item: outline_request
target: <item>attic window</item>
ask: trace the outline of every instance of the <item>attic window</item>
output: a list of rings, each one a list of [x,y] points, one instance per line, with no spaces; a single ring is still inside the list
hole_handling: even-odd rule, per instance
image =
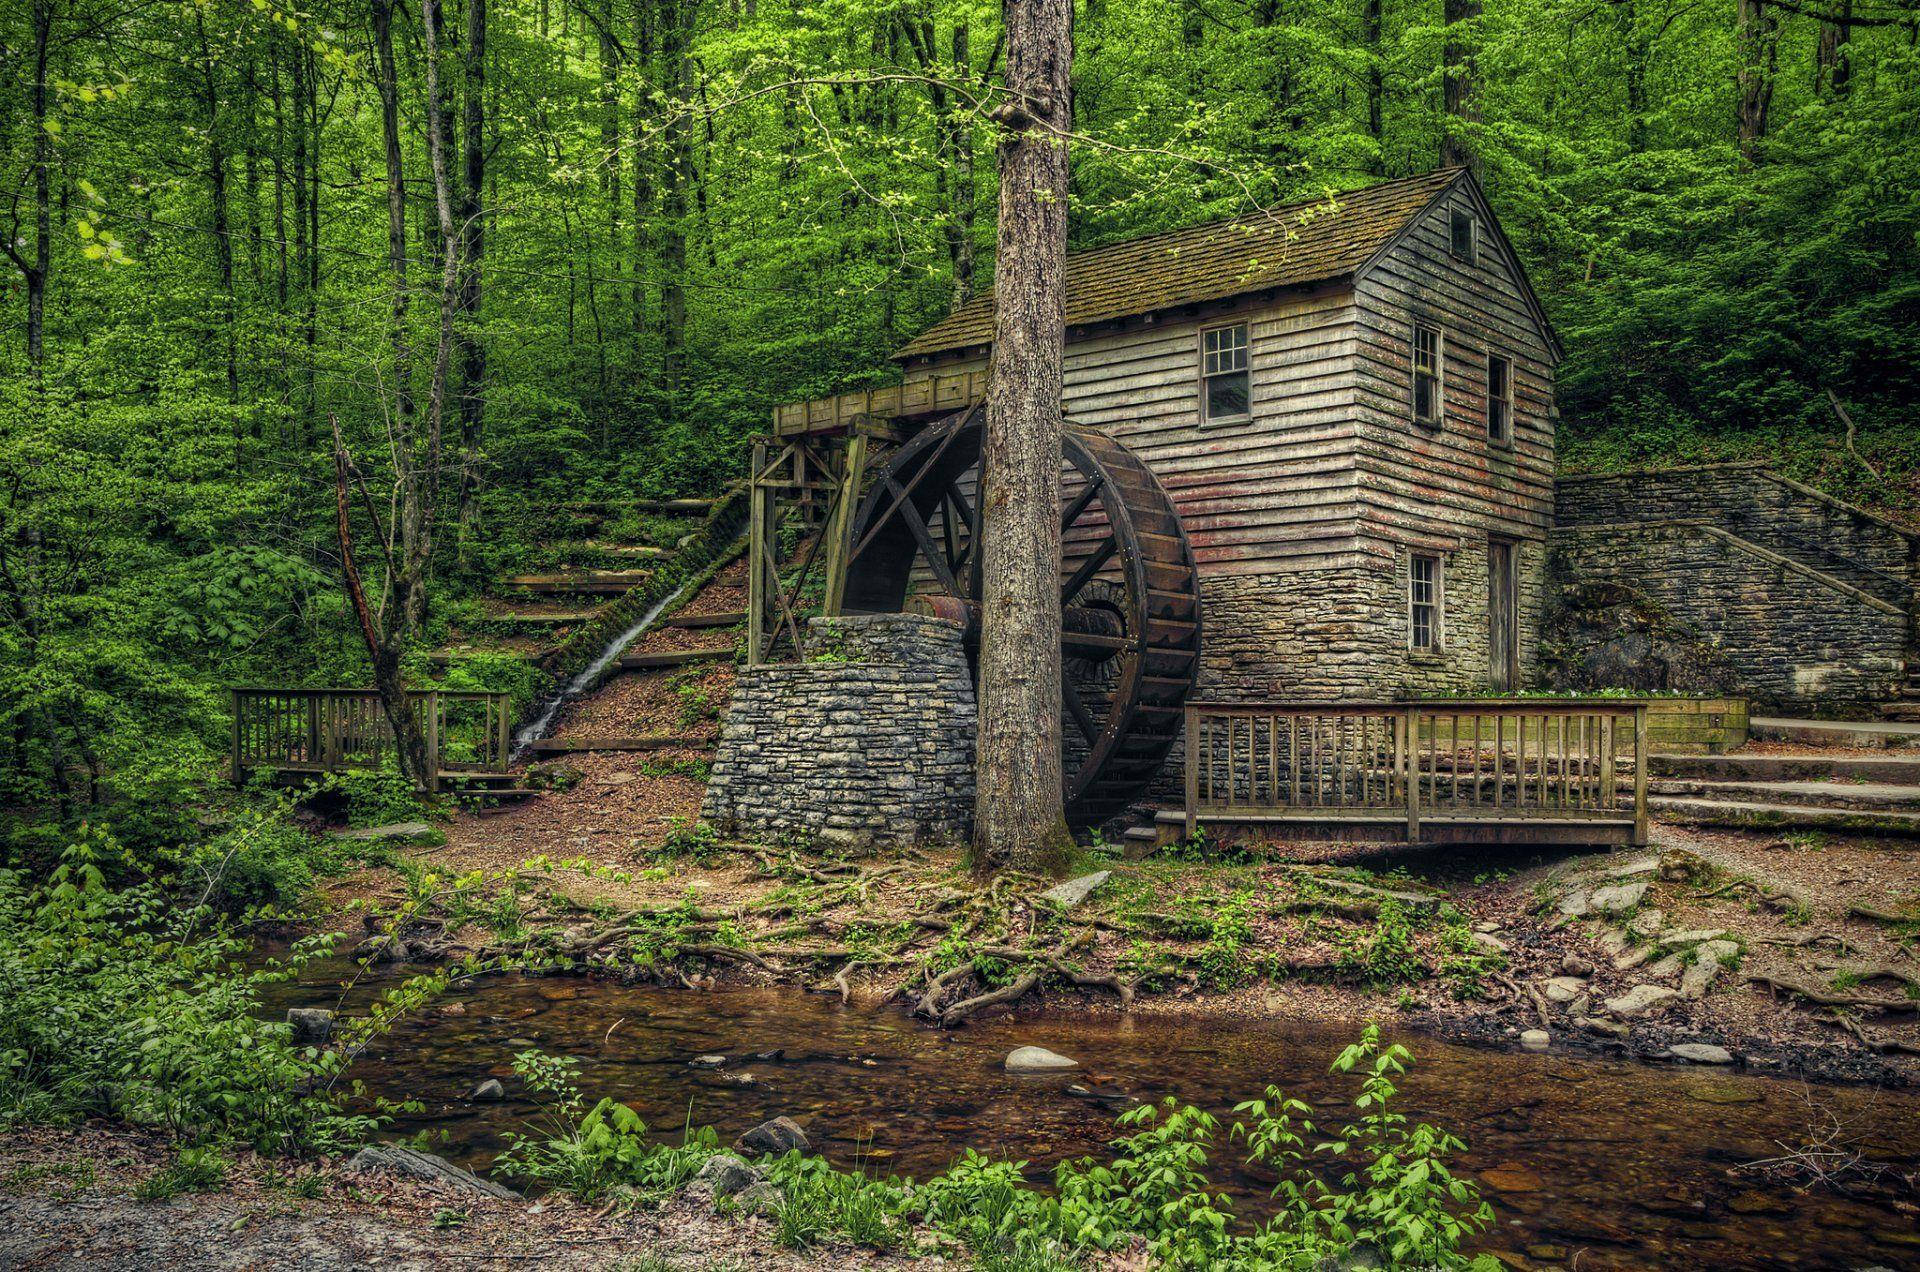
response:
[[[1436,426],[1442,422],[1442,387],[1441,378],[1442,336],[1437,328],[1415,324],[1414,333],[1412,367],[1413,415],[1416,422]]]
[[[1452,256],[1470,264],[1475,263],[1477,255],[1477,221],[1471,212],[1460,208],[1453,208],[1450,215],[1450,249]]]
[[[1245,419],[1250,413],[1249,340],[1247,323],[1234,324],[1202,331],[1202,423],[1214,423]]]

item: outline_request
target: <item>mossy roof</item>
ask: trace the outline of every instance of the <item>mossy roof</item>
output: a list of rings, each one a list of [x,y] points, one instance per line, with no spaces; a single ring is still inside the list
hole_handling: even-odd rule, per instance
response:
[[[1199,303],[1214,302],[1279,287],[1306,285],[1350,276],[1392,240],[1464,172],[1461,168],[1446,169],[1295,203],[1241,217],[1146,236],[1068,254],[1066,325],[1082,326]],[[994,311],[993,295],[990,289],[974,297],[900,349],[894,356],[901,359],[991,343]]]

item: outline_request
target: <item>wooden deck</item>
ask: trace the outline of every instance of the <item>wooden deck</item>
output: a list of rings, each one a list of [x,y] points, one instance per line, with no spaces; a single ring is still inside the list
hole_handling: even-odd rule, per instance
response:
[[[982,369],[917,377],[905,384],[855,391],[821,399],[778,406],[774,410],[773,436],[782,439],[808,434],[842,431],[859,421],[945,414],[985,400],[988,378]]]
[[[1647,710],[1644,702],[1608,699],[1499,699],[1353,703],[1190,703],[1186,710],[1185,802],[1177,823],[1188,835],[1202,827],[1231,839],[1253,831],[1265,837],[1443,843],[1645,844],[1647,835]]]
[[[236,784],[258,769],[297,775],[380,769],[390,758],[394,734],[377,693],[372,689],[243,687],[231,690],[230,773]],[[512,734],[510,697],[506,693],[430,690],[412,695],[411,703],[426,742],[432,789],[450,781],[498,779],[507,776]]]

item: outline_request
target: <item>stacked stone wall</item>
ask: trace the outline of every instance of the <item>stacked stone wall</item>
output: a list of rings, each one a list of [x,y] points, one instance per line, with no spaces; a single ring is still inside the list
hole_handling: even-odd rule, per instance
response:
[[[1688,527],[1630,526],[1563,531],[1556,542],[1557,572],[1573,583],[1616,582],[1651,601],[1691,630],[1733,677],[1734,687],[1768,712],[1858,714],[1871,710],[1893,693],[1905,669],[1907,616],[1886,613],[1799,570],[1751,553],[1727,539]]]
[[[736,683],[701,812],[722,834],[751,838],[794,836],[867,846],[965,840],[970,831],[974,784],[975,697],[959,624],[916,614],[814,618],[809,625],[814,662],[743,669]]]
[[[1693,632],[1713,661],[1725,667],[1734,687],[1768,711],[1867,714],[1893,694],[1914,656],[1916,588],[1920,583],[1920,537],[1753,465],[1721,465],[1560,480],[1558,484],[1553,573],[1569,595],[1603,583],[1626,588]]]

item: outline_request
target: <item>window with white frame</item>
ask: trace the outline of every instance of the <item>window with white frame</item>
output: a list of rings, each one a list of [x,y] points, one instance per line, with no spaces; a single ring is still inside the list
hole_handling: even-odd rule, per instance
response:
[[[1499,443],[1509,443],[1512,439],[1513,409],[1513,378],[1511,361],[1503,356],[1489,353],[1488,363],[1487,388],[1488,393],[1487,422],[1489,440]]]
[[[1413,553],[1410,558],[1409,585],[1409,648],[1418,651],[1438,650],[1441,642],[1442,605],[1442,573],[1440,556],[1431,554]]]
[[[1250,413],[1249,335],[1246,322],[1202,330],[1201,355],[1202,395],[1202,421],[1208,423],[1245,419]]]
[[[1477,220],[1470,211],[1457,207],[1451,210],[1449,227],[1450,251],[1454,257],[1470,264],[1477,263]]]
[[[1442,418],[1442,370],[1443,340],[1439,328],[1416,324],[1414,330],[1412,365],[1413,415],[1416,422],[1438,427]]]

